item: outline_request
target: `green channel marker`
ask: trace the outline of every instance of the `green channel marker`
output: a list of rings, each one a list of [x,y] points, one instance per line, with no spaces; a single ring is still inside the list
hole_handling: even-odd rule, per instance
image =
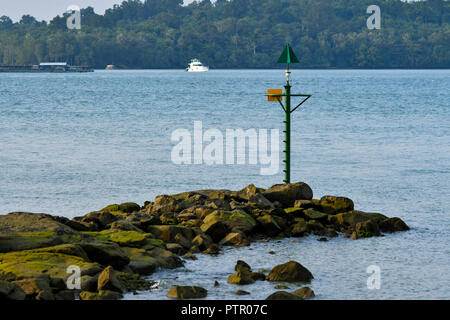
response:
[[[288,43],[286,45],[282,53],[277,62],[287,64],[286,77],[285,93],[275,93],[277,89],[268,89],[268,101],[278,101],[282,107],[285,113],[285,140],[283,141],[285,144],[285,151],[284,149],[285,157],[285,171],[284,169],[285,176],[284,183],[291,183],[291,174],[290,170],[291,162],[291,114],[295,111],[305,102],[311,97],[311,95],[305,94],[291,94],[290,76],[291,74],[289,67],[291,63],[300,63],[292,48]],[[296,96],[306,98],[292,110],[291,108],[291,97]],[[286,97],[286,101],[283,106],[283,97]]]

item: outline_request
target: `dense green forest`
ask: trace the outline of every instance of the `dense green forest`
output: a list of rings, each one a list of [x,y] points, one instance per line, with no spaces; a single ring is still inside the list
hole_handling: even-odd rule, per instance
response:
[[[126,68],[183,68],[191,58],[197,58],[213,68],[270,68],[277,67],[276,61],[285,43],[290,42],[301,62],[294,67],[305,68],[450,68],[450,1],[434,0],[407,3],[399,0],[235,0],[199,1],[183,6],[183,0],[129,0],[106,11],[104,15],[99,15],[90,7],[81,10],[82,30],[69,30],[66,25],[66,15],[58,16],[49,22],[40,22],[28,14],[15,24],[6,16],[0,17],[0,64],[11,65],[26,65],[46,61],[63,61],[78,65],[90,65],[100,69],[111,63]],[[366,21],[370,14],[366,13],[367,7],[373,3],[381,7],[381,30],[367,30]]]

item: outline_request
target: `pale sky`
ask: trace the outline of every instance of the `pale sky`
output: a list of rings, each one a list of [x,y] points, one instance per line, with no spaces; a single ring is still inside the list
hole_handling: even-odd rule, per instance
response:
[[[119,4],[123,2],[123,0],[0,0],[0,16],[7,15],[15,22],[19,20],[23,15],[28,14],[32,15],[39,21],[44,20],[49,21],[58,15],[62,15],[70,5],[76,5],[82,8],[90,6],[94,8],[94,11],[98,14],[104,14],[105,10],[112,7],[115,4]],[[185,5],[195,0],[184,0]],[[401,0],[404,1],[421,1],[419,0]]]
[[[57,15],[62,15],[70,5],[76,5],[82,8],[90,6],[94,8],[94,11],[98,14],[104,14],[105,10],[112,7],[115,4],[119,4],[123,2],[123,0],[0,0],[0,16],[6,15],[16,22],[25,14],[29,14],[35,17],[38,21],[44,20],[49,21]],[[186,0],[185,3],[191,2],[194,0]]]

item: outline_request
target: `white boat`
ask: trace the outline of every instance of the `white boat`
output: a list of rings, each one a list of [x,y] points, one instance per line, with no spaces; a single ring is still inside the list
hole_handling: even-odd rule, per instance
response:
[[[185,70],[188,72],[204,72],[209,71],[209,67],[205,66],[197,59],[192,59],[187,69]]]

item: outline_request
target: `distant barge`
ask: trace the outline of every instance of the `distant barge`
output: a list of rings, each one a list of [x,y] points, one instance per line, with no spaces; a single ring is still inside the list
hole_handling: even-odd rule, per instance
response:
[[[67,63],[53,62],[48,63],[40,63],[39,65],[23,66],[0,66],[0,72],[22,73],[26,72],[30,73],[41,72],[59,73],[70,72],[77,72],[81,73],[88,72],[92,72],[95,70],[91,67],[87,66],[72,66]]]

